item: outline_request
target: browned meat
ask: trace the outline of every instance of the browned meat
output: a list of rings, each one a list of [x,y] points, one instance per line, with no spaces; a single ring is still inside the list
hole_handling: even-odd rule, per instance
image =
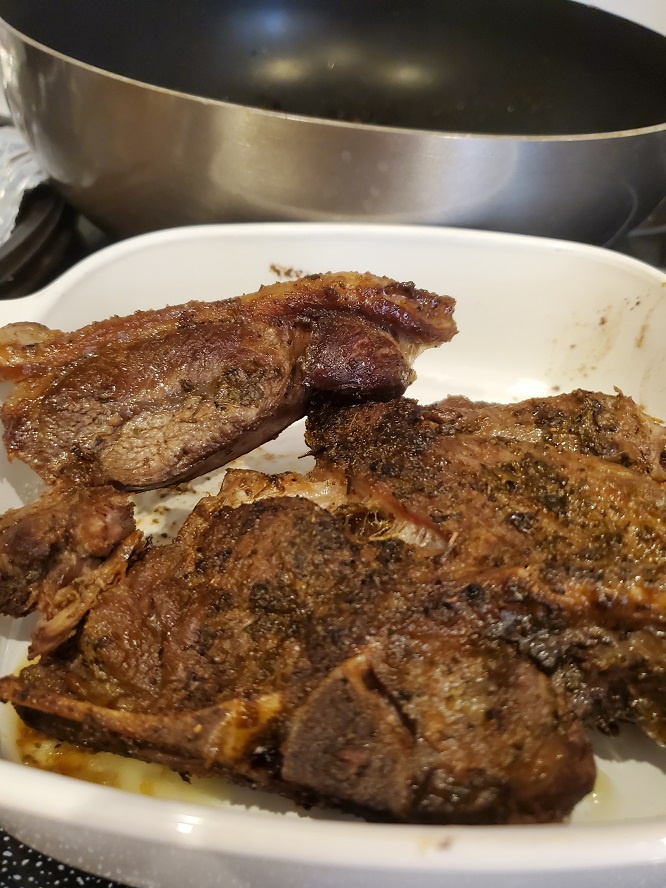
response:
[[[639,722],[650,735],[666,740],[666,698],[662,690],[666,676],[666,645],[662,639],[666,608],[666,566],[663,556],[663,486],[612,465],[609,474],[617,473],[622,482],[614,491],[635,503],[636,514],[624,516],[629,524],[641,513],[656,529],[650,537],[645,524],[625,533],[624,540],[603,531],[601,508],[591,508],[596,520],[589,526],[598,549],[588,552],[583,527],[571,523],[565,514],[559,528],[551,523],[556,550],[565,553],[559,560],[548,555],[549,536],[526,527],[522,530],[534,547],[527,558],[525,548],[516,544],[513,559],[507,546],[503,555],[506,563],[497,567],[483,557],[485,543],[493,549],[493,536],[483,537],[474,522],[453,560],[448,543],[434,549],[431,533],[423,533],[418,510],[414,521],[403,517],[409,510],[398,508],[398,520],[384,513],[369,514],[364,510],[393,504],[383,488],[384,499],[372,494],[373,484],[361,485],[366,495],[348,498],[346,477],[338,470],[325,469],[325,457],[309,476],[288,475],[269,477],[254,472],[229,472],[223,490],[230,505],[273,496],[302,495],[344,516],[349,530],[362,538],[400,538],[418,546],[422,554],[445,553],[436,560],[437,581],[433,586],[429,561],[425,577],[417,582],[408,597],[422,600],[432,616],[464,610],[465,626],[480,618],[479,632],[511,641],[538,664],[568,696],[579,716],[592,726],[610,730],[618,720]],[[645,427],[637,427],[638,436],[654,436],[653,454],[646,448],[642,459],[633,464],[638,473],[657,472],[660,446],[658,425],[644,418]],[[498,412],[513,410],[520,416],[533,406],[545,410],[568,406],[577,410],[584,393],[570,396],[497,408]],[[632,401],[608,398],[606,420],[615,413],[618,425],[642,418]],[[360,419],[380,408],[368,407],[351,410],[354,447],[364,454],[367,442],[360,436]],[[445,484],[454,484],[452,462],[443,465],[447,481],[430,473],[430,498],[443,494]],[[608,481],[609,467],[585,456],[590,491],[605,489],[592,481],[595,472]],[[487,491],[491,506],[507,506],[493,491]],[[612,520],[618,514],[617,499],[606,502]],[[405,442],[406,430],[396,423],[394,430]],[[480,521],[493,518],[490,510],[481,512]],[[476,405],[480,417],[492,407]],[[606,452],[614,463],[616,446]],[[481,546],[480,553],[464,547]],[[523,496],[518,484],[512,491]],[[464,551],[471,557],[466,566]],[[634,480],[639,494],[631,488]]]
[[[602,393],[578,390],[548,398],[536,398],[513,404],[492,404],[471,401],[463,397],[449,397],[433,406],[439,420],[460,434],[476,434],[554,446],[560,450],[595,455],[642,472],[647,472],[660,481],[666,480],[664,465],[666,438],[664,426],[641,411],[632,399],[619,392],[613,396]]]
[[[70,638],[83,618],[94,605],[101,591],[107,590],[124,578],[132,559],[143,550],[146,540],[138,529],[126,537],[111,554],[94,569],[87,570],[77,577],[67,586],[62,587],[49,596],[43,588],[41,591],[39,605],[41,615],[32,632],[31,642],[28,653],[30,659],[50,653]]]
[[[438,626],[461,621],[470,633],[476,632],[489,639],[500,639],[513,645],[520,655],[528,657],[566,698],[573,712],[589,727],[613,733],[620,722],[635,722],[649,735],[663,742],[666,738],[666,701],[663,690],[666,674],[666,646],[659,616],[651,623],[644,617],[644,625],[633,629],[631,619],[624,628],[618,618],[610,626],[603,608],[588,605],[593,596],[601,598],[605,590],[610,603],[621,598],[623,592],[654,596],[663,608],[665,582],[641,575],[642,566],[636,565],[634,577],[627,577],[628,566],[602,571],[538,564],[530,568],[510,566],[478,572],[462,577],[439,567],[437,579],[433,582],[430,567],[421,581],[415,576],[413,596],[420,600],[431,621]]]
[[[505,640],[485,637],[462,619],[435,624],[414,595],[414,552],[399,541],[364,543],[351,538],[346,521],[299,497],[278,497],[228,508],[225,499],[239,489],[238,477],[220,497],[202,500],[173,545],[152,550],[109,592],[103,592],[73,642],[14,677],[0,680],[0,696],[15,703],[26,721],[56,736],[170,765],[191,773],[218,773],[281,792],[302,801],[324,801],[377,818],[434,822],[525,822],[561,819],[592,786],[594,769],[589,743],[562,694]],[[418,567],[432,576],[432,562],[426,559]]]
[[[57,488],[44,494],[36,503],[9,511],[0,517],[0,613],[18,617],[37,609],[49,612],[56,592],[99,566],[125,538],[135,530],[132,504],[127,496],[108,486],[85,490]]]
[[[633,721],[663,740],[666,721],[666,522],[661,460],[665,432],[625,397],[578,393],[509,406],[477,404],[456,397],[426,408],[406,399],[338,408],[318,407],[309,418],[307,437],[319,465],[309,477],[229,472],[220,495],[202,500],[173,544],[152,550],[100,592],[74,637],[17,676],[0,680],[0,698],[14,703],[29,723],[56,736],[166,764],[189,773],[218,773],[303,800],[333,804],[379,819],[469,823],[532,822],[562,819],[591,787],[595,770],[583,724],[611,731],[619,720]]]
[[[594,783],[594,766],[589,744],[566,702],[543,675],[508,646],[477,637],[462,620],[447,630],[423,618],[399,632],[388,634],[329,674],[297,712],[283,747],[282,778],[315,790],[320,798],[346,798],[371,810],[385,811],[400,819],[425,822],[486,823],[542,822],[562,819]]]
[[[304,413],[312,393],[322,391],[353,398],[396,396],[412,381],[411,361],[422,349],[448,340],[456,333],[452,318],[453,300],[370,274],[338,273],[311,276],[302,280],[265,287],[251,295],[214,303],[193,303],[96,323],[74,333],[57,333],[14,325],[0,337],[0,379],[21,380],[3,406],[4,440],[10,458],[19,458],[31,465],[47,483],[111,484],[122,489],[144,489],[162,486],[209,471],[271,439]]]
[[[321,471],[343,472],[361,504],[378,512],[390,532],[394,519],[440,536],[440,590],[428,606],[434,612],[440,599],[445,613],[460,596],[474,598],[473,613],[483,613],[483,626],[493,626],[493,634],[518,644],[572,698],[577,712],[591,724],[608,729],[619,719],[638,721],[653,735],[664,706],[655,702],[666,671],[666,645],[662,639],[666,615],[666,499],[661,461],[666,433],[664,428],[641,414],[631,399],[579,392],[515,405],[475,404],[457,397],[426,408],[406,400],[334,410],[324,409],[309,419],[308,438]]]
[[[639,414],[632,400],[579,392],[543,401],[535,400],[516,405],[474,405],[456,397],[427,408],[407,399],[340,409],[325,408],[309,418],[307,440],[322,470],[342,472],[365,504],[425,527],[440,537],[445,547],[447,568],[461,574],[507,565],[527,567],[542,562],[610,567],[620,562],[642,563],[660,569],[666,557],[666,490],[654,477],[661,477],[660,457],[666,442],[666,430]],[[619,600],[607,618],[643,620],[638,602]],[[596,404],[596,419],[586,426],[584,408]],[[539,420],[559,412],[558,428]],[[662,619],[651,600],[649,620]],[[596,443],[591,443],[595,420],[600,431]],[[512,413],[518,418],[514,427],[509,420]],[[530,429],[527,414],[534,418]]]

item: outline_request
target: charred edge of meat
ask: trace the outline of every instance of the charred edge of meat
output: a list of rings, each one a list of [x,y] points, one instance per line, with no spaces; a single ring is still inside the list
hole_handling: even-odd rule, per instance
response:
[[[183,328],[213,321],[237,307],[248,307],[276,321],[319,316],[331,311],[356,313],[391,329],[394,335],[404,335],[431,344],[447,341],[457,332],[451,316],[455,300],[417,289],[409,282],[404,284],[367,273],[344,272],[314,275],[295,281],[265,286],[255,293],[217,302],[193,302],[151,311],[139,311],[128,317],[117,317],[88,325],[73,333],[62,333],[33,325],[12,324],[0,331],[0,380],[15,380],[39,374],[102,352],[107,347],[118,343],[152,339],[156,336],[164,336]]]

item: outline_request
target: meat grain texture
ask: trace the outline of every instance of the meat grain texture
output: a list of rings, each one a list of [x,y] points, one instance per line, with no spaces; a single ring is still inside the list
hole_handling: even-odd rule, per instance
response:
[[[322,392],[353,399],[400,395],[413,378],[411,363],[422,349],[447,341],[457,332],[452,318],[453,300],[392,280],[368,274],[321,274],[266,287],[251,295],[211,303],[197,302],[95,323],[71,334],[15,324],[0,337],[0,379],[19,381],[3,406],[4,441],[9,457],[26,461],[47,483],[108,484],[134,491],[165,486],[206,473],[271,439],[304,414],[313,395]]]

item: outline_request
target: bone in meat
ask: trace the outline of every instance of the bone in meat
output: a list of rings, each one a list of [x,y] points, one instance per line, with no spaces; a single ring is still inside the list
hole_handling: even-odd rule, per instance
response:
[[[588,740],[564,697],[528,659],[517,654],[509,643],[468,631],[462,619],[438,626],[413,599],[412,550],[397,541],[362,543],[350,537],[345,522],[299,496],[273,498],[229,508],[223,496],[202,500],[173,544],[150,551],[108,594],[103,592],[81,626],[76,645],[64,646],[15,677],[0,680],[0,696],[13,702],[30,724],[58,737],[164,764],[191,774],[217,773],[306,802],[333,804],[374,818],[436,822],[526,822],[561,819],[592,786],[594,767]]]

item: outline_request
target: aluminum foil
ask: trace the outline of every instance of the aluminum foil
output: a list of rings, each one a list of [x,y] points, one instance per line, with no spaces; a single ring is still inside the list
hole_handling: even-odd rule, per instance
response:
[[[24,194],[47,180],[46,174],[42,171],[33,157],[27,144],[16,128],[12,126],[2,126],[0,130],[0,246],[7,242],[13,231]]]

